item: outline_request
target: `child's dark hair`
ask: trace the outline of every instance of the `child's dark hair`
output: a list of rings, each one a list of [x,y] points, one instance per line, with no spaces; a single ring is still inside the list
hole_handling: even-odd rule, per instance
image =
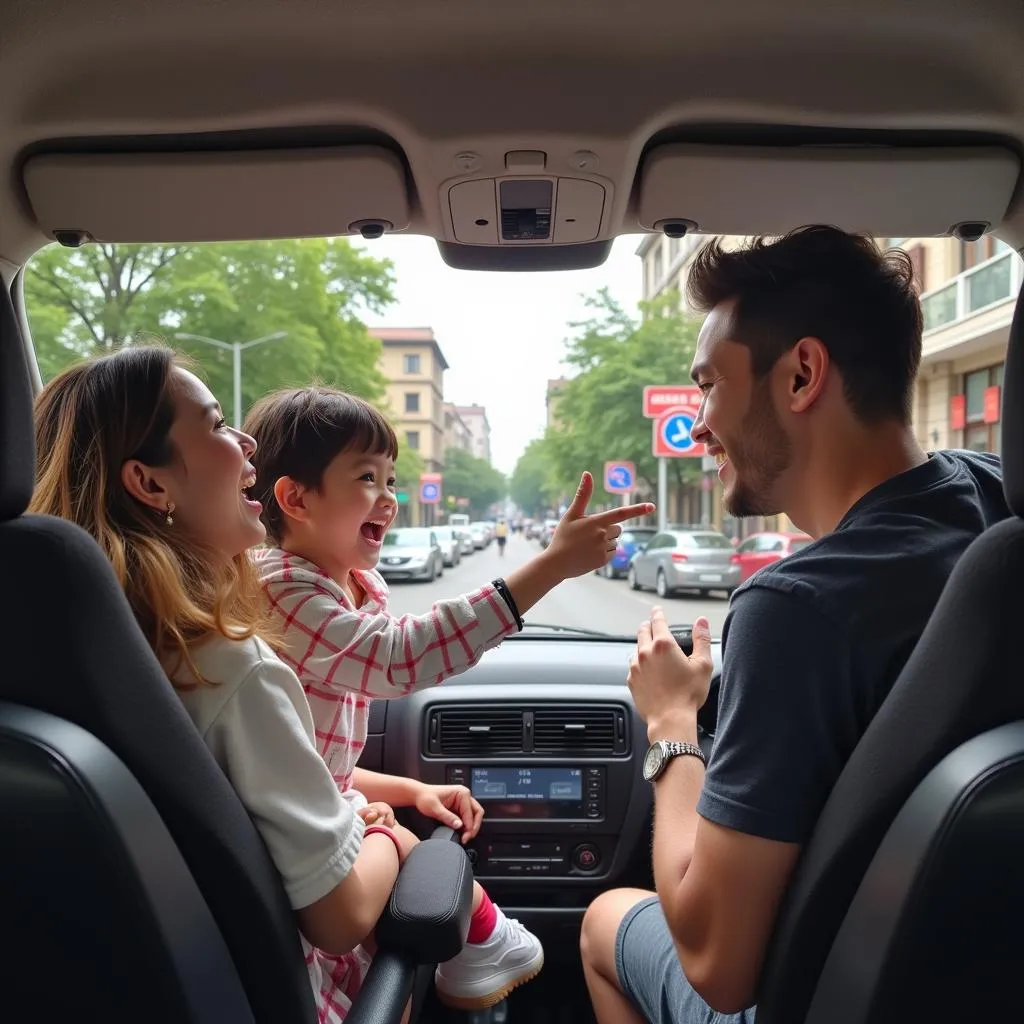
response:
[[[256,440],[258,447],[252,461],[257,469],[257,481],[251,493],[263,504],[262,518],[271,542],[281,544],[287,522],[274,494],[275,481],[288,476],[304,487],[319,490],[325,469],[339,453],[352,450],[397,458],[398,444],[394,431],[383,414],[367,401],[345,392],[320,386],[302,388],[281,390],[266,396],[253,406],[242,429]]]

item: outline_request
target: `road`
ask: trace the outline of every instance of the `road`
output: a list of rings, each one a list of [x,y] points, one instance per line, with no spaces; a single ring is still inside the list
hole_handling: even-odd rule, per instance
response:
[[[653,592],[633,592],[624,580],[609,580],[589,574],[562,583],[524,616],[527,622],[545,623],[590,629],[618,635],[633,635],[658,598]],[[390,582],[391,609],[394,614],[425,614],[435,601],[468,592],[499,576],[505,576],[540,552],[539,544],[514,534],[509,540],[504,559],[499,556],[496,543],[463,559],[459,567],[446,569],[444,575],[432,583]],[[669,598],[663,602],[669,622],[673,624],[691,624],[701,613],[708,618],[713,636],[720,637],[728,606],[725,595],[699,598],[694,595]]]

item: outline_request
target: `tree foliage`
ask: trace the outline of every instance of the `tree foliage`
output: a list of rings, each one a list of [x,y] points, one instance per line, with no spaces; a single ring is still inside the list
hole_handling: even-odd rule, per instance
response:
[[[470,514],[482,519],[491,506],[505,497],[508,491],[506,478],[487,461],[461,449],[449,448],[446,453],[443,475],[443,491],[447,498],[468,498]]]
[[[364,311],[378,312],[392,301],[392,265],[353,248],[346,239],[302,239],[267,242],[223,243],[191,246],[95,244],[72,250],[53,246],[38,254],[28,268],[25,289],[35,346],[44,380],[81,357],[110,351],[122,344],[162,338],[194,359],[230,417],[232,393],[232,354],[205,343],[175,337],[182,332],[229,342],[245,342],[283,331],[288,337],[242,352],[243,405],[246,410],[254,400],[277,387],[305,385],[316,379],[382,403],[385,385],[379,369],[379,343],[369,335],[359,315]]]
[[[526,515],[540,517],[557,505],[560,492],[556,476],[552,471],[551,460],[551,443],[549,434],[530,442],[518,460],[509,481],[509,490],[511,498]]]
[[[573,324],[575,335],[568,340],[566,362],[576,370],[559,397],[556,424],[541,443],[549,470],[548,485],[571,495],[583,470],[591,470],[597,482],[602,479],[605,460],[620,459],[635,462],[638,476],[653,488],[656,484],[657,462],[651,452],[652,423],[642,413],[643,387],[652,384],[672,385],[689,383],[689,370],[695,350],[699,324],[679,314],[679,293],[669,293],[641,306],[642,319],[633,319],[604,289],[587,302],[594,315],[586,321]],[[678,486],[699,476],[699,468],[686,459],[669,460],[670,482]]]

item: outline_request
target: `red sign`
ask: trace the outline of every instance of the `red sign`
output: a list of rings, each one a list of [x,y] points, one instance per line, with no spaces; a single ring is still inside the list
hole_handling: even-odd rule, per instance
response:
[[[699,406],[700,402],[700,389],[694,385],[682,386],[645,386],[643,393],[643,415],[647,418],[658,418],[673,408],[693,404]]]
[[[984,423],[989,424],[999,423],[1000,417],[1001,395],[1001,389],[999,385],[994,385],[987,388],[984,393],[984,402],[983,406],[984,414]]]
[[[955,430],[960,430],[964,428],[966,420],[966,400],[964,395],[956,395],[951,397],[950,402],[949,425],[950,429]]]
[[[681,404],[667,410],[652,423],[652,453],[659,458],[700,458],[706,454],[705,444],[694,442],[691,435],[692,427],[698,416],[700,405],[700,394],[698,389],[693,389],[697,391],[697,399],[686,404]]]

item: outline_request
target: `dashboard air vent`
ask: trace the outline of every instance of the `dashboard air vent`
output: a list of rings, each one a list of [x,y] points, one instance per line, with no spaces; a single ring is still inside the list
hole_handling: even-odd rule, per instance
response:
[[[522,753],[523,749],[523,715],[520,709],[480,708],[452,708],[436,710],[431,714],[430,729],[430,752],[448,756],[473,756]]]
[[[539,707],[534,711],[534,752],[564,755],[581,754],[610,755],[625,752],[625,717],[623,709],[614,707],[561,705],[547,708]]]

